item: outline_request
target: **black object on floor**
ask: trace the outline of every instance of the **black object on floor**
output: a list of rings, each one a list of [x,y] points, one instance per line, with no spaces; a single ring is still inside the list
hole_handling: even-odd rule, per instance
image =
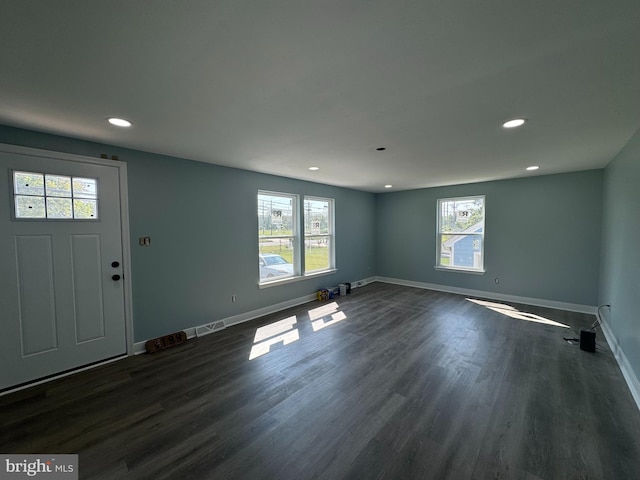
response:
[[[595,340],[596,336],[595,331],[581,329],[580,334],[580,349],[586,351],[591,352],[595,352],[596,346]]]

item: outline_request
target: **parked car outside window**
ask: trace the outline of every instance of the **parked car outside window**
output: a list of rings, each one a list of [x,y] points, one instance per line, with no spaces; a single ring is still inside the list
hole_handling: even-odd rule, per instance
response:
[[[275,254],[259,254],[260,280],[266,279],[293,276],[293,264],[287,262],[282,256]]]

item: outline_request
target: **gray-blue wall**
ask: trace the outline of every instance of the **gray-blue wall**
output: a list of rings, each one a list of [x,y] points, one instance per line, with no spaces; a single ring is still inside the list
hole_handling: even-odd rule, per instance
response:
[[[640,296],[640,129],[605,170],[604,185],[604,204],[600,290],[600,304],[611,304],[611,310],[603,309],[603,314],[610,329],[616,338],[637,379],[640,379],[640,309],[637,303]]]
[[[0,127],[0,142],[97,157],[102,153],[115,155],[128,164],[135,341],[139,341],[308,295],[320,287],[377,276],[585,305],[597,305],[602,231],[603,170],[597,170],[391,193],[373,194],[207,164],[8,127]],[[337,261],[339,270],[336,274],[265,289],[257,287],[257,229],[256,194],[259,189],[329,197],[336,199]],[[487,207],[485,265],[487,271],[483,276],[434,270],[436,245],[436,202],[439,198],[485,194]],[[138,247],[139,236],[152,236],[152,247]],[[238,295],[238,303],[231,303],[230,295]]]
[[[636,377],[640,379],[640,316],[635,302],[640,295],[640,130],[606,169],[392,193],[373,194],[234,169],[8,127],[0,125],[0,142],[96,157],[103,153],[115,155],[128,164],[135,342],[305,296],[323,286],[377,276],[585,305],[612,304],[611,310],[603,313]],[[257,229],[256,194],[259,189],[336,198],[337,274],[265,289],[257,287]],[[436,199],[472,195],[486,195],[485,275],[475,275],[434,270],[436,245]],[[139,236],[152,236],[152,246],[144,249],[136,244]],[[231,295],[238,295],[238,303],[230,302]]]
[[[377,222],[376,239],[377,275],[399,279],[591,306],[597,303],[601,231],[603,170],[592,170],[579,172],[400,192],[379,194],[376,199]],[[485,272],[483,275],[434,270],[436,259],[436,199],[472,195],[486,195]]]
[[[8,127],[0,126],[0,143],[5,143],[96,157],[103,153],[118,156],[120,160],[127,163],[129,193],[134,321],[134,341],[140,341],[305,296],[325,286],[332,286],[344,281],[355,281],[374,275],[375,198],[373,194],[207,164]],[[257,193],[259,189],[335,198],[336,250],[337,273],[264,289],[258,289]],[[137,238],[149,235],[152,239],[151,247],[139,247]],[[238,301],[231,303],[231,295],[237,295]]]

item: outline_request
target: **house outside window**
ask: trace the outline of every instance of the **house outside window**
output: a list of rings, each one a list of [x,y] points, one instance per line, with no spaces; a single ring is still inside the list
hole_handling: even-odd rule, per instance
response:
[[[438,211],[436,268],[441,269],[484,273],[484,245],[485,223],[485,196],[480,196],[463,197],[438,199],[437,207]]]

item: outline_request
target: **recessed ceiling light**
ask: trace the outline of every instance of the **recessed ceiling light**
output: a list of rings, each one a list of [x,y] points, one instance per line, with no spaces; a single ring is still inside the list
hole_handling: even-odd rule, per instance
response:
[[[113,117],[109,117],[111,118],[107,118],[107,120],[110,124],[121,127],[129,127],[133,124],[131,122],[125,119]]]
[[[308,168],[310,169],[308,170],[315,171],[319,170],[319,167],[315,166],[313,166]]]
[[[517,118],[505,122],[503,125],[504,128],[513,128],[521,126],[526,122],[526,119],[522,118]]]
[[[531,171],[538,170],[539,168],[539,166],[530,166],[526,168],[527,171]]]
[[[379,147],[375,149],[378,151],[385,151],[386,149],[386,147]]]
[[[386,184],[385,186],[384,184],[384,188],[388,189],[393,187],[394,186],[390,184]]]

